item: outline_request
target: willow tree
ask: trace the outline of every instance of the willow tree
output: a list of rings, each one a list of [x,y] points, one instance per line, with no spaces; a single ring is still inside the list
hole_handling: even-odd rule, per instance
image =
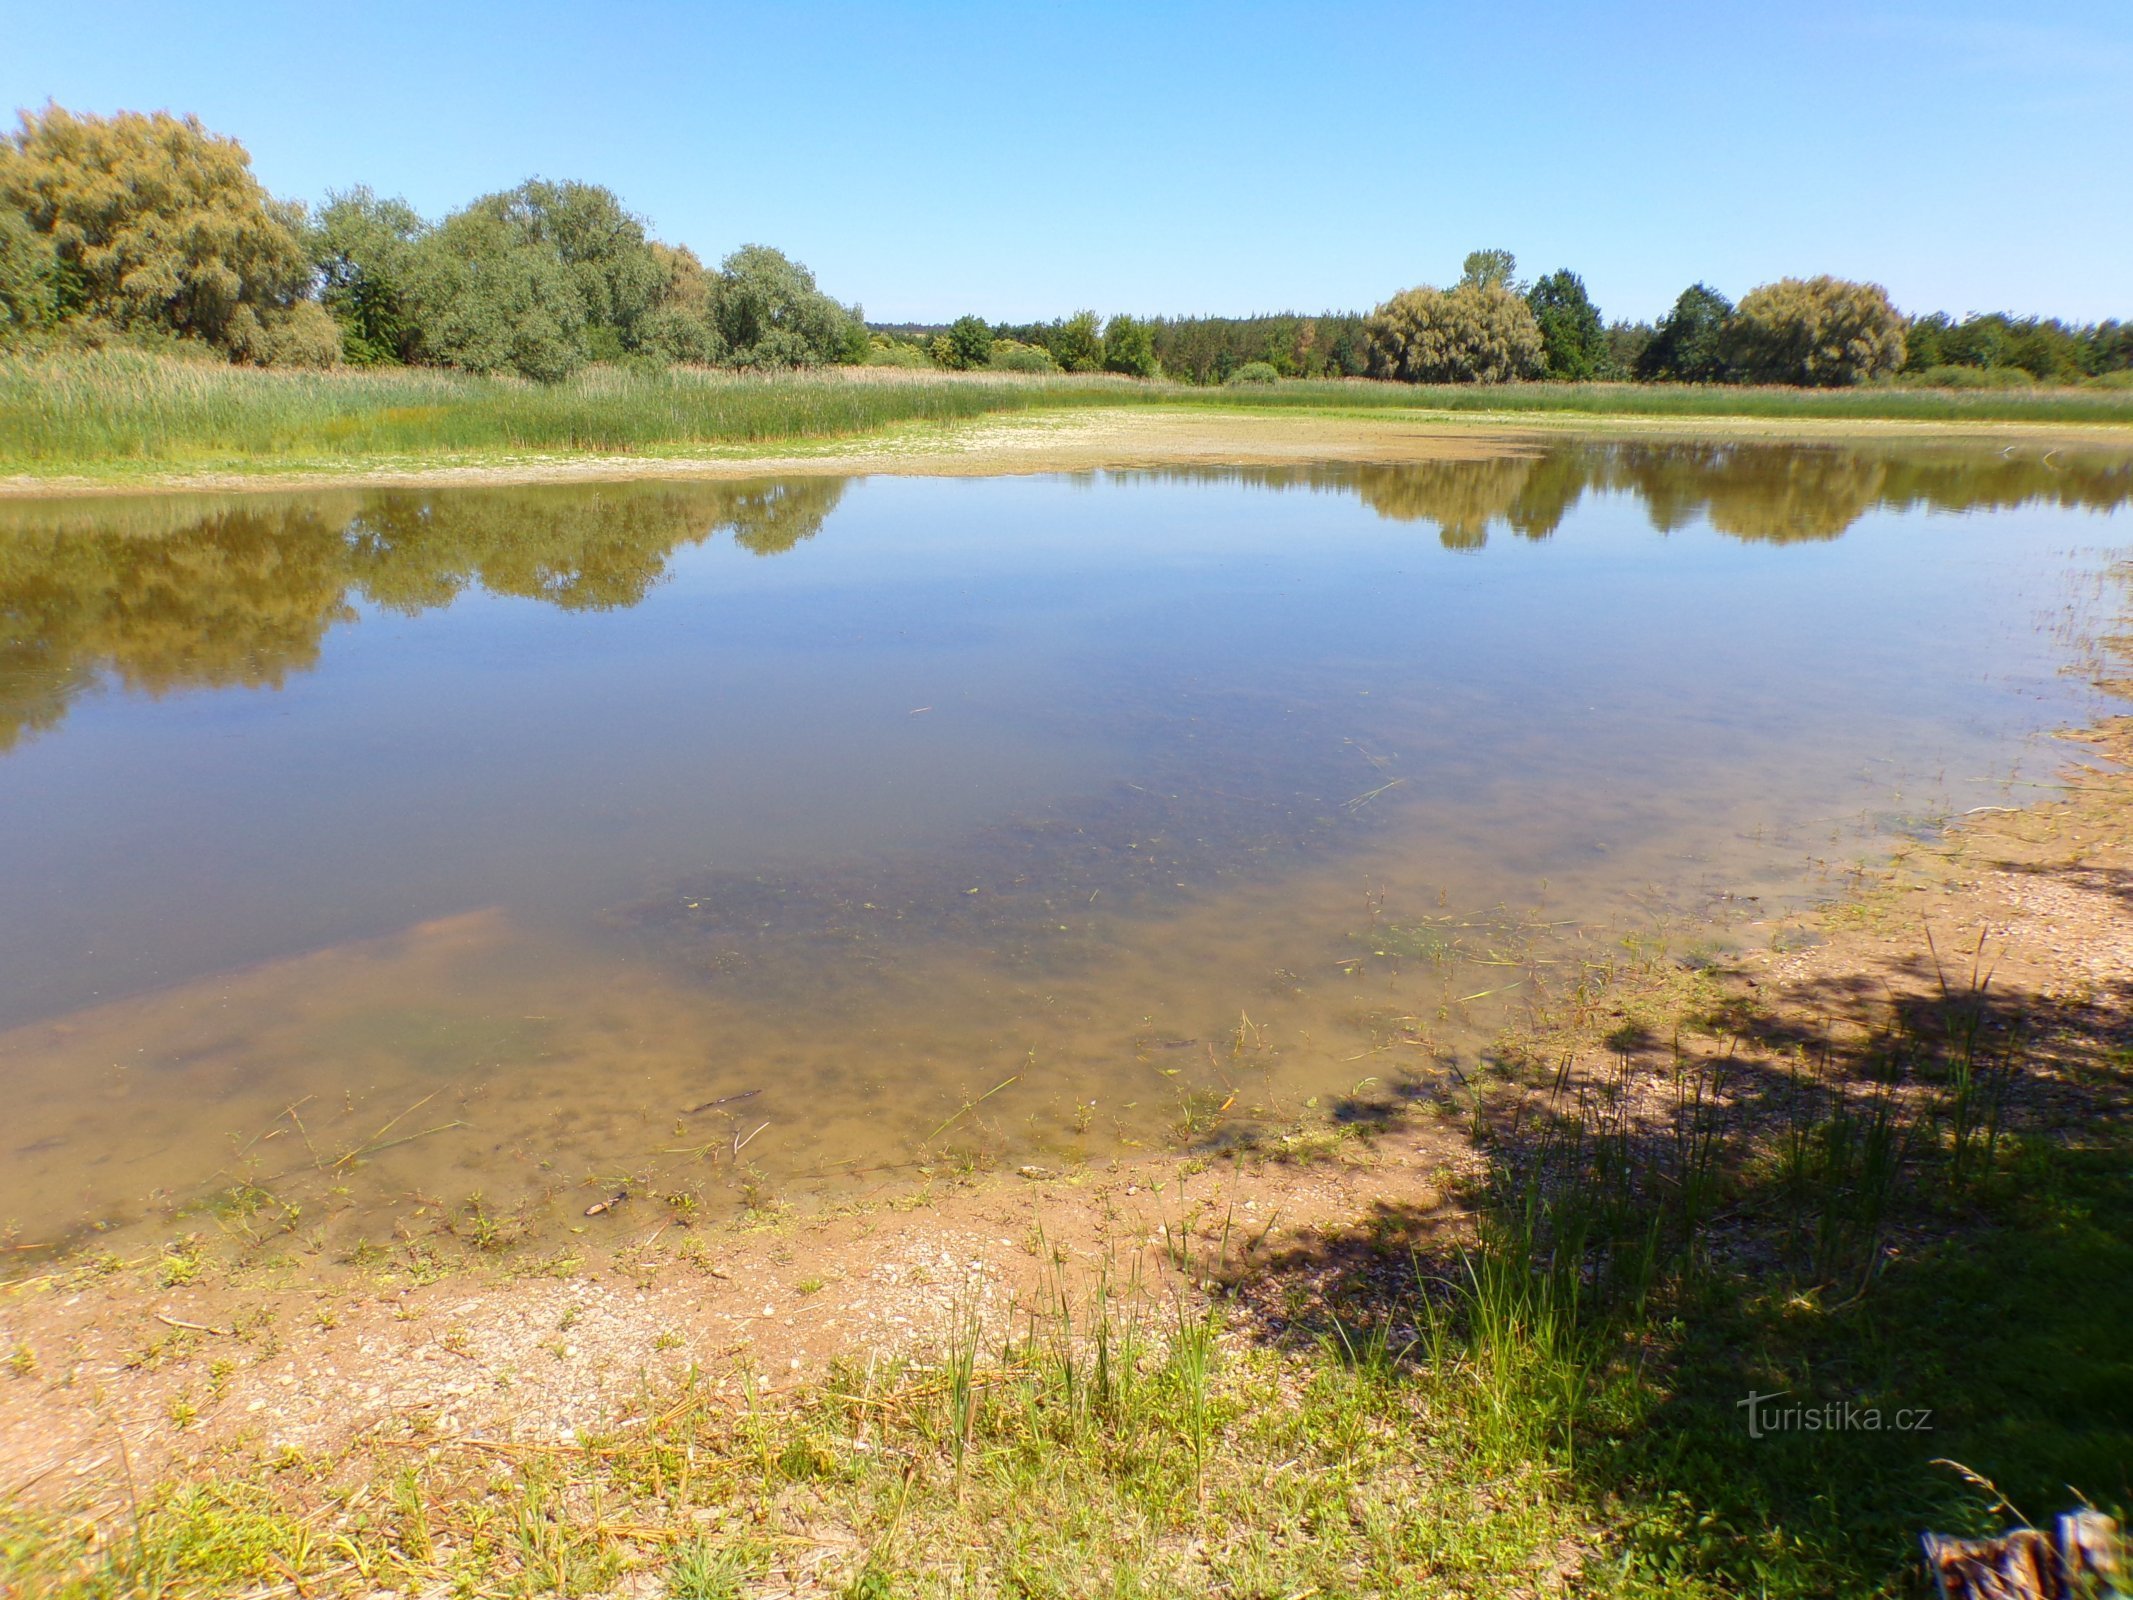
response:
[[[1367,324],[1375,375],[1418,383],[1501,382],[1541,375],[1544,349],[1540,329],[1526,300],[1502,281],[1476,281],[1472,278],[1447,291],[1423,286],[1399,293],[1377,308]]]
[[[1819,387],[1855,385],[1902,368],[1906,357],[1905,322],[1880,285],[1853,282],[1824,275],[1809,279],[1786,279],[1752,290],[1738,305],[1725,339],[1732,367],[1748,381]]]
[[[846,352],[848,328],[857,319],[817,287],[812,271],[773,248],[750,244],[725,257],[711,291],[711,319],[725,350],[725,359],[736,366],[765,369],[818,366],[840,360]]]
[[[249,156],[236,140],[209,133],[195,117],[127,112],[101,118],[50,105],[41,113],[23,112],[16,132],[0,141],[0,200],[48,240],[67,310],[122,329],[152,329],[213,344],[239,360],[321,365],[337,358],[340,337],[328,315],[306,296],[312,269],[300,233],[302,208],[274,200],[252,174]]]
[[[421,360],[481,373],[513,373],[540,382],[557,382],[579,369],[589,358],[586,337],[587,313],[578,282],[558,252],[491,206],[476,202],[421,237],[409,258],[407,291]]]

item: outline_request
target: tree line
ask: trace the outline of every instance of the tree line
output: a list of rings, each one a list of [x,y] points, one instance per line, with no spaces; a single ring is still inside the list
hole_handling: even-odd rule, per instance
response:
[[[478,198],[436,222],[363,186],[330,196],[315,214],[270,196],[256,178],[241,144],[169,113],[85,116],[55,106],[21,116],[18,130],[0,142],[0,338],[148,336],[202,343],[237,361],[272,366],[427,364],[555,382],[591,362],[633,359],[767,369],[863,360],[869,346],[861,312],[821,293],[810,271],[775,249],[750,244],[710,268],[686,247],[659,242],[611,190],[594,184],[537,180]]]
[[[169,113],[84,116],[56,106],[21,114],[17,131],[0,140],[0,345],[166,338],[207,347],[237,362],[267,366],[423,364],[555,382],[593,362],[633,361],[771,370],[837,363],[1034,373],[1104,372],[1209,385],[1362,377],[1432,384],[1531,380],[1848,385],[1892,378],[1946,385],[2080,382],[2133,371],[2133,327],[1997,314],[1904,316],[1879,286],[1830,277],[1788,278],[1752,289],[1736,304],[1703,282],[1691,285],[1657,323],[1605,321],[1574,270],[1520,283],[1509,250],[1473,251],[1450,287],[1419,286],[1394,294],[1371,312],[1144,318],[1082,311],[1044,323],[993,323],[971,314],[943,327],[868,327],[860,309],[824,294],[807,268],[771,247],[747,245],[711,267],[686,247],[659,241],[609,188],[536,178],[432,220],[361,185],[333,195],[314,213],[267,193],[239,142]]]

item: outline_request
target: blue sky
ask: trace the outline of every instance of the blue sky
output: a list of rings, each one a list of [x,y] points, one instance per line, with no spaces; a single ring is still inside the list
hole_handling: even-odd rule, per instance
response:
[[[1906,310],[2014,309],[2089,318],[2133,316],[2133,5],[2124,0],[2010,5],[1951,0],[1479,5],[784,4],[257,5],[0,2],[0,90],[9,105],[188,110],[245,142],[269,188],[295,199],[364,181],[433,215],[533,174],[606,182],[668,238],[713,258],[746,241],[778,245],[812,265],[825,288],[880,320],[1041,319],[1079,309],[1168,313],[1367,307],[1410,283],[1448,281],[1476,245],[1514,249],[1524,276],[1570,265],[1608,316],[1656,316],[1696,278],[1736,296],[1771,277],[1824,271],[1882,281]]]

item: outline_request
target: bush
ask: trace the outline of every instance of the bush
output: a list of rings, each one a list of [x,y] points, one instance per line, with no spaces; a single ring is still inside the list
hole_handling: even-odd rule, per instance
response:
[[[1251,361],[1238,368],[1224,380],[1225,385],[1235,386],[1244,385],[1271,385],[1280,382],[1280,373],[1271,363],[1264,361]]]
[[[1153,328],[1132,317],[1122,314],[1113,317],[1104,330],[1102,364],[1105,370],[1143,379],[1160,376],[1161,369],[1155,352]]]
[[[990,351],[990,365],[997,370],[1020,373],[1046,374],[1057,373],[1060,369],[1050,352],[1041,347],[1010,339],[993,341]]]
[[[263,317],[243,306],[234,314],[226,335],[231,358],[249,364],[269,367],[324,368],[336,365],[343,356],[343,329],[323,306],[307,299],[281,311],[269,310]]]
[[[1424,286],[1398,294],[1378,308],[1368,323],[1374,371],[1380,376],[1418,383],[1500,382],[1538,376],[1542,369],[1542,338],[1528,302],[1502,283],[1469,281],[1447,292]]]
[[[894,368],[915,369],[929,368],[932,363],[926,351],[915,344],[881,335],[871,337],[867,364]]]
[[[1920,370],[1906,370],[1897,380],[1906,387],[1983,390],[2033,389],[2037,380],[2020,368],[1985,368],[1948,364],[1941,364]]]
[[[1745,380],[1810,387],[1837,387],[1857,384],[1900,369],[1905,361],[1905,319],[1894,309],[1882,287],[1823,276],[1807,279],[1786,279],[1752,290],[1737,307],[1725,341],[1730,366]]]
[[[986,365],[990,362],[993,340],[989,325],[975,315],[966,315],[959,318],[941,335],[933,341],[934,359],[942,366],[951,370],[968,370]]]

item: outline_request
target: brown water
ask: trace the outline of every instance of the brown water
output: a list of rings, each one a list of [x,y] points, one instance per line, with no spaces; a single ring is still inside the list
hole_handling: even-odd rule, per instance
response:
[[[973,1159],[1060,1164],[1175,1139],[1225,1141],[1382,1093],[1425,1093],[1526,999],[1641,940],[1748,942],[1952,810],[2037,797],[2069,755],[2042,735],[2094,715],[2100,642],[2117,624],[2133,464],[2079,451],[1545,443],[1490,459],[1384,467],[154,499],[0,505],[0,1079],[9,1090],[0,1204],[12,1247],[202,1232],[341,1256],[365,1238],[637,1236],[687,1205],[822,1204]],[[585,1206],[626,1187],[636,1199],[588,1222]]]

